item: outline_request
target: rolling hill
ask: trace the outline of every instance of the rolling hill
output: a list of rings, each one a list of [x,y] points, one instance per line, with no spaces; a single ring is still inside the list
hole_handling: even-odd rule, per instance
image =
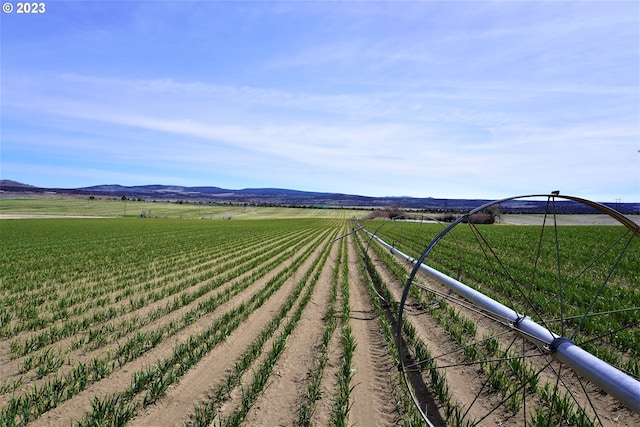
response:
[[[220,203],[243,203],[259,205],[337,207],[395,207],[403,209],[421,210],[433,212],[461,212],[470,210],[490,201],[485,199],[463,199],[400,197],[373,197],[338,193],[302,191],[289,189],[269,188],[226,189],[214,186],[203,186],[191,187],[172,185],[154,185],[124,186],[117,184],[109,184],[75,188],[44,188],[9,180],[0,180],[0,191],[6,194],[54,195],[86,196],[151,200]],[[546,201],[527,200],[506,202],[500,207],[504,212],[519,213],[533,213],[544,212]],[[567,213],[590,213],[584,211],[584,207],[569,201],[557,201],[558,212]],[[632,214],[640,211],[640,203],[603,203],[625,214]]]

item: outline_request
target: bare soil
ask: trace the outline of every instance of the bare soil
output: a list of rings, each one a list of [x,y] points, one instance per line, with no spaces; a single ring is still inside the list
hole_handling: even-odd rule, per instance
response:
[[[556,220],[558,225],[620,225],[620,223],[609,215],[601,214],[596,214],[572,215],[569,214],[565,215],[556,215]],[[505,224],[520,225],[541,225],[544,219],[544,215],[538,214],[506,214],[501,215],[500,222]],[[627,215],[627,217],[637,224],[640,224],[640,215]],[[548,217],[546,221],[550,221]]]

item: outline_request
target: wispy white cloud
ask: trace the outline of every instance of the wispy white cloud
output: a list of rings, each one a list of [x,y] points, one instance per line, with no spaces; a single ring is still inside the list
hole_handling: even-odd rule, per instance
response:
[[[72,119],[76,130],[92,128],[99,133],[97,123],[102,123],[107,134],[102,139],[113,138],[111,144],[89,146],[80,138],[49,141],[59,148],[80,150],[126,162],[146,161],[152,164],[184,163],[202,170],[212,166],[234,165],[241,168],[260,164],[260,160],[278,162],[300,170],[308,168],[324,175],[351,173],[366,180],[378,171],[404,178],[406,182],[482,176],[489,182],[496,176],[506,179],[520,175],[523,166],[531,169],[530,180],[553,178],[569,165],[578,171],[574,175],[584,175],[584,158],[594,159],[594,147],[614,139],[628,140],[639,134],[632,124],[622,128],[618,123],[601,122],[560,127],[546,125],[544,114],[537,118],[528,117],[522,112],[506,112],[499,109],[484,111],[454,103],[449,106],[438,104],[432,105],[421,95],[408,95],[408,100],[390,92],[368,95],[295,93],[279,90],[245,87],[218,86],[199,82],[182,82],[171,79],[137,80],[76,75],[64,75],[59,78],[60,84],[74,85],[74,90],[66,89],[44,96],[21,97],[13,104],[29,111]],[[151,143],[146,135],[138,140],[126,129],[139,129],[157,136]],[[226,113],[218,116],[218,104],[236,111],[231,119]],[[69,95],[75,91],[92,93],[90,101]],[[595,157],[600,160],[618,155],[617,148]],[[287,115],[269,113],[272,108],[288,111]],[[203,107],[208,104],[213,106],[209,112]],[[336,110],[340,111],[342,118],[336,119]],[[120,129],[114,135],[112,125]],[[119,142],[117,134],[126,135]],[[460,133],[466,126],[468,134]]]
[[[78,27],[105,55],[75,41],[59,51],[49,42],[39,68],[33,58],[3,63],[3,144],[4,162],[28,165],[14,159],[32,156],[47,173],[44,153],[50,157],[53,170],[65,170],[63,150],[84,174],[113,171],[130,183],[143,183],[152,176],[217,186],[224,182],[246,183],[250,186],[294,186],[305,189],[381,194],[487,197],[558,187],[591,190],[606,195],[605,186],[627,195],[637,193],[637,142],[640,138],[637,15],[603,5],[496,2],[453,3],[427,2],[392,6],[381,3],[314,5],[306,10],[295,4],[270,5],[204,5],[229,12],[224,23],[219,13],[191,19],[172,30],[168,20],[173,15],[187,16],[177,3],[146,16],[144,3],[95,29],[79,22]],[[91,23],[97,15],[85,16],[90,7],[76,13]]]

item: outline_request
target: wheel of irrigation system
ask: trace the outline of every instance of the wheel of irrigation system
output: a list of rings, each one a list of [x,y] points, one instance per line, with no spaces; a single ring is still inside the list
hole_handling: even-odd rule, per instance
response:
[[[437,234],[420,255],[413,258],[376,237],[387,248],[413,263],[399,306],[396,336],[401,360],[399,367],[415,403],[427,424],[556,426],[561,425],[640,425],[640,227],[627,217],[604,205],[555,192],[551,194],[513,197],[486,204],[460,217]],[[451,338],[447,347],[431,351],[428,338],[424,345],[412,344],[407,335],[409,329],[425,329],[426,322],[434,323]],[[545,214],[520,216],[518,221],[529,225],[507,227],[500,224],[500,213],[506,209],[525,209],[534,201],[546,205]],[[577,217],[562,214],[569,211],[590,213],[579,218],[595,219],[607,225],[580,226],[569,223]],[[439,403],[438,416],[426,403],[430,398]],[[498,217],[498,224],[479,224],[487,219]],[[417,392],[416,376],[427,386]],[[431,397],[420,396],[428,389]]]

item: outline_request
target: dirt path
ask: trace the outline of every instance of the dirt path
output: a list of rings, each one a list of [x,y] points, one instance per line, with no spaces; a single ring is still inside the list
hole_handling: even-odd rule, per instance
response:
[[[187,372],[178,383],[170,387],[165,396],[153,405],[148,407],[130,423],[135,426],[174,425],[180,425],[188,420],[188,415],[193,409],[194,404],[204,399],[219,386],[225,375],[234,365],[236,361],[259,332],[271,319],[281,302],[296,284],[293,280],[288,280],[261,308],[252,313],[246,321],[240,327],[230,334],[228,339],[221,345],[217,346],[194,367]]]
[[[448,332],[429,315],[410,308],[414,305],[410,296],[407,305],[408,309],[404,317],[406,321],[410,322],[416,330],[418,336],[427,346],[432,356],[447,355],[438,358],[437,365],[441,366],[460,363],[464,361],[464,355],[459,352],[451,352],[456,348]],[[475,391],[481,387],[481,381],[475,367],[467,367],[461,366],[457,369],[447,371],[447,381],[450,389],[456,391],[455,400],[463,406],[469,405],[475,396]],[[397,279],[385,268],[383,263],[371,252],[372,259],[380,275],[396,301],[400,301],[404,284]],[[484,393],[474,406],[481,409],[491,407],[499,401]],[[499,414],[494,414],[485,419],[486,425],[503,425],[504,417]],[[439,407],[439,415],[428,415],[434,419],[446,419],[443,408]],[[422,376],[421,385],[428,387],[427,371]],[[435,408],[427,409],[426,402],[423,410],[432,412]],[[432,396],[424,396],[425,401],[435,398]]]
[[[298,410],[308,383],[308,374],[314,365],[317,353],[325,323],[323,317],[328,305],[333,269],[333,263],[327,262],[323,268],[311,298],[305,310],[302,318],[294,331],[288,338],[287,349],[276,364],[274,370],[275,374],[269,382],[267,387],[249,412],[245,420],[245,424],[251,426],[288,426],[293,424],[298,417]],[[337,254],[338,245],[334,244],[329,259],[333,259]]]
[[[141,356],[125,365],[114,372],[108,377],[92,384],[76,396],[44,414],[34,422],[33,426],[69,425],[73,419],[81,419],[84,413],[91,410],[90,400],[95,396],[103,397],[128,388],[131,382],[131,377],[133,373],[160,360],[169,356],[177,344],[185,341],[191,336],[206,329],[212,320],[248,299],[281,270],[285,268],[290,262],[286,261],[230,300],[219,307],[213,312],[208,314],[181,331],[176,335],[164,340],[159,346],[146,352]],[[189,407],[193,408],[193,400],[192,395],[189,399]],[[279,299],[273,297],[269,300],[277,304]],[[251,325],[251,323],[244,322],[243,325]],[[301,249],[299,253],[305,250]]]
[[[296,285],[299,279],[298,272],[286,280],[283,286],[231,334],[224,344],[215,348],[193,368],[186,373],[179,382],[170,388],[165,396],[134,419],[130,424],[135,426],[170,425],[181,425],[190,420],[194,405],[209,398],[222,383],[226,375],[230,371],[246,349],[263,328],[270,321]],[[321,248],[319,248],[297,271],[304,271],[312,267]],[[282,409],[281,405],[274,405],[278,409]]]
[[[393,403],[389,398],[391,386],[392,375],[396,370],[393,361],[384,345],[383,340],[375,313],[369,301],[368,291],[360,274],[357,254],[350,238],[348,255],[349,279],[351,290],[350,298],[351,304],[351,319],[352,331],[357,344],[354,360],[356,369],[353,381],[354,387],[352,394],[353,405],[349,415],[349,425],[360,426],[391,426],[396,424],[398,414]]]

